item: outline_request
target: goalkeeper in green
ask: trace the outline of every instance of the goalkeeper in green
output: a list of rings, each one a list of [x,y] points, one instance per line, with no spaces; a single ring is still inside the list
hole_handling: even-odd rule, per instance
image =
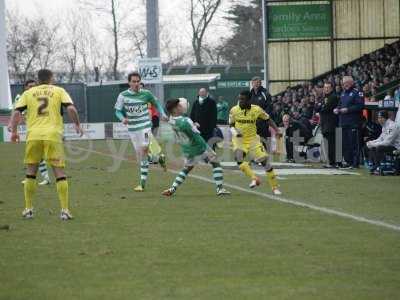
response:
[[[231,193],[223,187],[223,171],[217,159],[216,153],[214,152],[201,136],[191,119],[183,116],[187,111],[187,100],[183,98],[173,99],[167,101],[166,106],[167,113],[170,115],[169,123],[176,134],[177,140],[181,147],[181,149],[185,158],[185,164],[182,170],[178,174],[170,188],[162,192],[162,195],[167,196],[172,196],[180,185],[184,182],[189,173],[197,163],[203,160],[211,164],[213,171],[213,178],[215,182],[217,195],[228,195]]]

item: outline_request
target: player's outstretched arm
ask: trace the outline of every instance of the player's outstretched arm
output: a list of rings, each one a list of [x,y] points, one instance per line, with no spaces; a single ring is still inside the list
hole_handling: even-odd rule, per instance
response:
[[[67,112],[70,119],[73,123],[74,123],[76,132],[81,136],[84,134],[83,130],[81,127],[79,119],[78,113],[74,105],[73,106],[72,104],[67,106]]]
[[[157,110],[160,114],[161,116],[161,120],[166,121],[168,121],[168,117],[166,113],[159,100],[155,98],[153,95],[150,99],[150,103],[155,106]]]

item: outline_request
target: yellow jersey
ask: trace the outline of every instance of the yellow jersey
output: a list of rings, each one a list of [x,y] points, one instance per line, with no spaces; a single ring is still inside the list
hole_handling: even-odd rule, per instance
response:
[[[230,110],[229,120],[229,124],[234,124],[234,127],[239,130],[242,135],[244,140],[249,140],[257,136],[257,131],[256,122],[259,118],[267,121],[270,117],[262,108],[256,105],[251,105],[251,109],[241,109],[238,104]]]
[[[69,105],[73,103],[68,93],[63,88],[52,85],[43,84],[43,85],[36,86],[24,92],[15,105],[15,109],[21,111],[25,110],[25,117],[27,128],[27,141],[36,140],[52,141],[57,142],[62,142],[62,137],[64,128],[63,124],[62,109],[62,105]]]

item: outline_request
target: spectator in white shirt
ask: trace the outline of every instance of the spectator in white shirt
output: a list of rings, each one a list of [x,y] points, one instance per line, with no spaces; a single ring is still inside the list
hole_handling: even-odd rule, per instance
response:
[[[391,154],[396,150],[400,150],[400,126],[390,119],[389,119],[387,111],[380,111],[378,114],[378,121],[382,128],[382,132],[380,136],[375,140],[370,141],[366,144],[369,150],[369,157],[371,158],[373,165],[371,172],[373,172],[379,167],[381,163],[384,159],[386,154]]]

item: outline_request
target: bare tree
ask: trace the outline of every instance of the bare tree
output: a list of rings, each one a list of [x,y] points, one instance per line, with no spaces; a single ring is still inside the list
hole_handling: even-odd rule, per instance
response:
[[[84,35],[83,31],[85,27],[84,17],[78,12],[80,11],[72,10],[69,13],[65,23],[65,41],[62,46],[62,61],[64,61],[68,69],[68,82],[73,82],[75,78],[78,68],[78,59],[79,49],[82,47]]]
[[[27,77],[32,71],[36,63],[38,63],[38,59],[45,48],[46,41],[43,32],[48,31],[48,26],[44,19],[42,18],[29,19],[18,14],[17,13],[8,11],[7,14],[7,23],[8,31],[7,42],[8,58],[10,62],[10,76],[21,81],[25,81]],[[53,51],[49,51],[48,56],[50,57]]]
[[[223,58],[224,51],[224,47],[225,46],[221,45],[214,46],[206,44],[203,47],[204,52],[206,55],[206,61],[212,64],[220,64],[224,62],[225,62]]]
[[[121,54],[125,58],[123,62],[125,63],[134,60],[134,57],[146,57],[146,43],[147,37],[145,28],[145,24],[141,23],[137,23],[136,19],[131,21],[134,21],[130,23],[124,31],[122,35],[126,41],[125,46]]]
[[[40,68],[49,68],[50,66],[55,64],[55,61],[58,57],[57,53],[59,52],[61,44],[60,30],[61,26],[59,23],[56,23],[46,26],[43,29],[41,33],[43,42],[42,48],[38,55],[38,64]]]
[[[190,20],[192,31],[192,37],[191,42],[197,65],[203,64],[202,54],[203,46],[204,35],[214,16],[221,4],[221,0],[190,0]]]
[[[119,51],[119,47],[118,43],[119,39],[119,25],[117,21],[117,14],[115,4],[116,6],[116,0],[110,0],[111,2],[111,7],[112,25],[113,23],[112,29],[114,45],[114,54],[115,54],[114,58],[113,71],[113,75],[115,80],[118,79],[118,71]]]
[[[108,16],[109,20],[105,28],[111,33],[113,41],[113,50],[112,69],[113,79],[116,80],[119,78],[118,68],[120,60],[120,49],[121,35],[123,31],[122,25],[130,12],[131,12],[127,3],[123,6],[121,4],[119,0],[103,0],[99,1],[93,0],[86,0],[81,3],[87,8],[93,11],[98,15]]]
[[[188,63],[192,54],[190,45],[186,45],[183,39],[176,39],[176,32],[169,29],[174,26],[171,24],[170,20],[163,20],[160,29],[160,48],[162,49],[163,59],[167,61],[164,62],[169,65],[176,65],[181,64]]]

